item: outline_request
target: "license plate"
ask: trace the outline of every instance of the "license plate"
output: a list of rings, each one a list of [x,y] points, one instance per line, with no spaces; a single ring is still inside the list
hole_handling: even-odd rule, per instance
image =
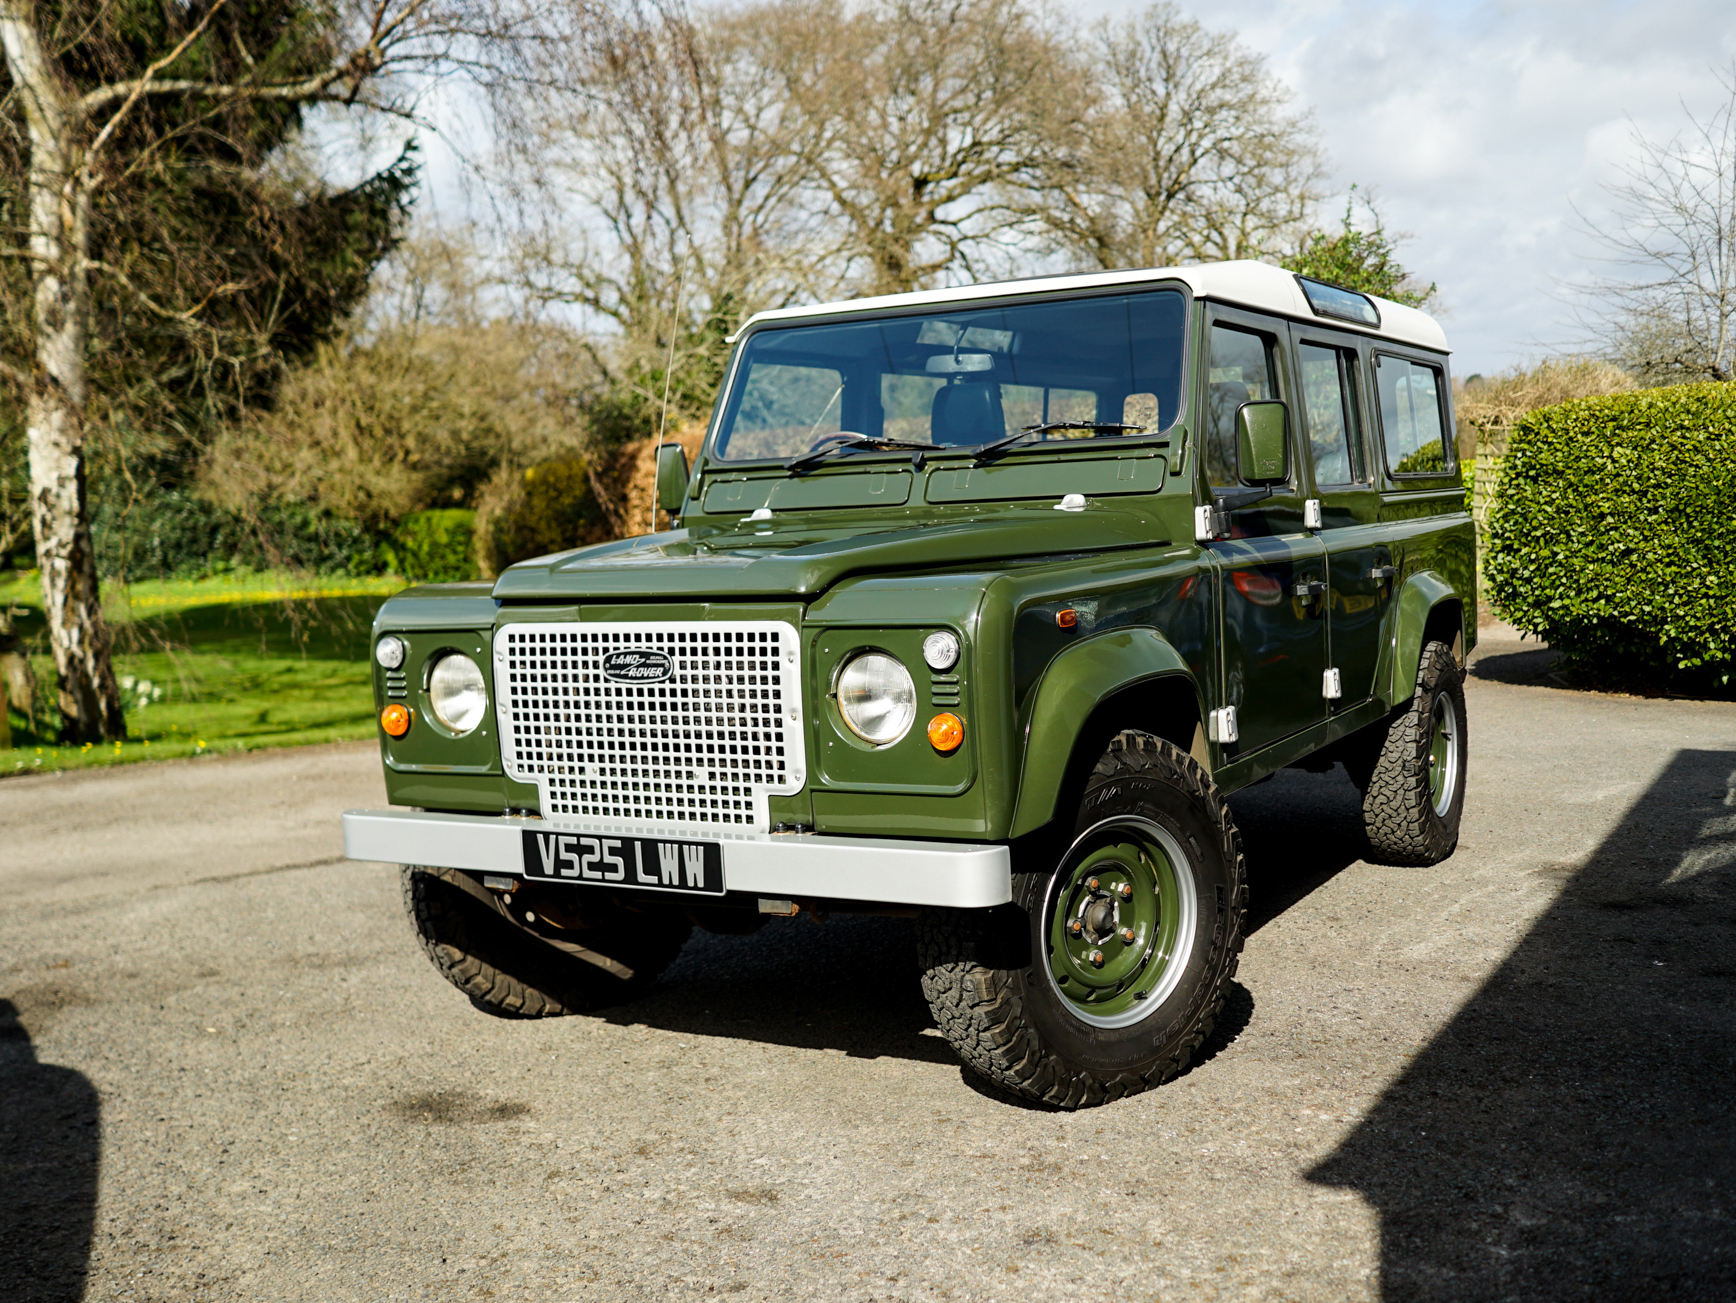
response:
[[[721,847],[718,843],[639,837],[525,830],[522,835],[525,877],[539,880],[711,895],[725,894]]]

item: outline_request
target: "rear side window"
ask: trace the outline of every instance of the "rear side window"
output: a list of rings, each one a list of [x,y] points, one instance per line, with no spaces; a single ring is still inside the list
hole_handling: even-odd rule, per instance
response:
[[[1450,466],[1444,421],[1442,373],[1437,367],[1390,355],[1376,356],[1376,374],[1382,427],[1388,467],[1394,475],[1444,473]]]
[[[1304,402],[1316,480],[1319,485],[1352,484],[1363,480],[1356,426],[1355,383],[1356,357],[1354,351],[1304,342],[1298,352],[1302,374]]]

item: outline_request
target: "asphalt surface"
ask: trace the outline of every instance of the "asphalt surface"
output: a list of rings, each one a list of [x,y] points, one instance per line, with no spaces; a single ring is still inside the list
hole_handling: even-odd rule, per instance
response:
[[[404,921],[395,868],[341,862],[337,812],[383,800],[371,747],[325,748],[0,782],[0,1291],[6,1300],[159,1299],[1048,1299],[1731,1299],[1736,1291],[1736,705],[1587,695],[1548,686],[1546,657],[1492,642],[1470,688],[1471,790],[1459,853],[1431,871],[1364,863],[1353,791],[1341,774],[1285,773],[1234,798],[1252,873],[1250,937],[1227,1013],[1202,1062],[1155,1092],[1076,1115],[1014,1107],[974,1089],[934,1031],[919,992],[906,922],[778,920],[752,938],[697,937],[647,998],[603,1016],[517,1023],[481,1015],[432,971]]]

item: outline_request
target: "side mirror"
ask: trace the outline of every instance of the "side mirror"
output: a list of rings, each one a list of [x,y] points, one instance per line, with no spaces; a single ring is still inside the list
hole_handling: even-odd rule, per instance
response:
[[[684,502],[689,482],[689,470],[684,450],[677,444],[664,444],[659,447],[656,472],[656,491],[658,507],[671,514],[678,513]]]
[[[1245,485],[1267,487],[1285,483],[1290,478],[1287,407],[1280,399],[1244,402],[1236,411],[1238,476]]]

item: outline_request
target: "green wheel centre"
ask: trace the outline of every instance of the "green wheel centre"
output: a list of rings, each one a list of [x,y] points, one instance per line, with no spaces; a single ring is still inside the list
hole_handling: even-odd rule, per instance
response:
[[[1093,1023],[1124,1025],[1154,1011],[1173,985],[1171,969],[1184,962],[1192,938],[1194,905],[1190,871],[1143,820],[1096,829],[1077,844],[1054,888],[1048,923],[1049,971],[1062,998],[1080,1016]]]

